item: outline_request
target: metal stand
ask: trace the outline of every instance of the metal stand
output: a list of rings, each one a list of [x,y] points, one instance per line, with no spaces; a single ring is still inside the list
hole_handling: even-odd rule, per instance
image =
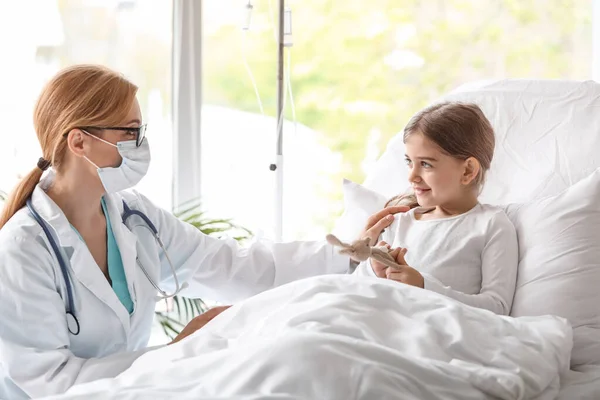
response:
[[[283,119],[284,91],[284,48],[285,4],[285,0],[278,0],[278,30],[277,39],[278,53],[277,76],[277,102],[276,125],[276,154],[275,163],[270,166],[271,171],[274,171],[276,175],[275,188],[275,240],[279,242],[283,241]]]

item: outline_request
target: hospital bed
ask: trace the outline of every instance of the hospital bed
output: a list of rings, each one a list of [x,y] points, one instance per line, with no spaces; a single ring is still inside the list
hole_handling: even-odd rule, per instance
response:
[[[466,345],[438,343],[440,348],[458,346],[465,359],[470,360],[468,344],[483,344],[491,337],[503,351],[489,353],[501,360],[483,373],[476,363],[453,360],[443,365],[437,362],[434,369],[398,356],[394,363],[405,362],[405,376],[396,375],[402,389],[395,395],[389,393],[376,398],[516,398],[528,398],[526,392],[537,389],[535,399],[600,399],[600,214],[600,84],[591,82],[517,80],[504,80],[472,83],[459,88],[440,99],[479,103],[494,127],[497,138],[495,157],[480,201],[504,206],[518,231],[520,251],[519,277],[511,317],[504,320],[490,313],[458,306],[436,294],[425,300],[440,305],[428,310],[427,321],[443,318],[435,311],[444,310],[443,314],[457,316],[443,321],[448,331],[460,330],[474,318],[489,321],[490,329],[470,336]],[[119,378],[76,387],[61,399],[169,397],[162,380],[171,380],[178,391],[177,398],[186,398],[186,393],[203,394],[203,398],[252,398],[289,399],[309,385],[317,386],[336,372],[347,379],[339,382],[340,386],[352,384],[351,398],[375,398],[362,396],[375,386],[394,386],[382,372],[395,366],[381,367],[387,354],[380,346],[369,347],[364,364],[369,364],[368,357],[378,360],[377,368],[352,376],[352,362],[343,363],[351,353],[359,360],[358,339],[365,335],[355,329],[347,332],[351,340],[339,342],[339,351],[329,342],[311,342],[308,336],[296,336],[292,346],[284,347],[289,336],[284,335],[292,320],[297,324],[307,310],[293,311],[303,303],[314,312],[309,319],[301,321],[301,327],[323,325],[328,308],[344,310],[332,317],[347,322],[358,305],[347,307],[348,297],[336,291],[340,281],[330,277],[317,281],[294,283],[257,296],[227,311],[184,344],[145,355]],[[381,208],[388,198],[405,190],[407,185],[402,135],[398,134],[389,143],[386,150],[362,185],[345,181],[344,189],[345,210],[333,232],[342,237],[356,237],[367,216]],[[393,290],[383,281],[372,301],[418,303],[427,295],[421,289]],[[364,330],[381,342],[410,343],[403,351],[408,354],[419,349],[419,341],[409,341],[420,334],[418,329],[401,338],[393,337],[393,317],[389,319],[390,327],[377,337],[366,324]],[[254,334],[257,351],[242,345],[230,359],[247,357],[245,363],[229,368],[225,377],[222,354],[232,345],[242,343]],[[538,381],[530,377],[542,370],[556,374],[543,390],[535,387]],[[275,388],[269,396],[248,393],[248,382]],[[402,327],[423,316],[423,310],[414,313],[407,307]],[[344,289],[369,292],[347,277],[342,277]],[[523,351],[532,353],[525,358],[514,342],[526,330]],[[323,298],[328,307],[310,301],[326,291],[337,295]],[[431,397],[428,386],[434,386],[444,397]],[[259,339],[270,336],[277,339],[263,347]],[[194,349],[192,343],[203,338],[202,349]],[[190,382],[203,379],[202,388],[194,387]],[[301,368],[302,362],[312,363],[312,370]],[[258,370],[254,365],[264,360],[270,360]],[[325,358],[316,350],[317,345],[329,355]],[[207,366],[200,374],[196,369],[202,362]],[[525,321],[516,329],[511,320]],[[188,363],[191,352],[199,357]],[[512,380],[524,371],[527,377]],[[331,369],[319,369],[331,361]],[[381,320],[372,320],[372,325],[383,324]],[[342,398],[323,394],[320,398]],[[330,339],[337,332],[327,331]],[[512,366],[499,374],[504,365]],[[443,338],[443,329],[435,334]],[[282,378],[285,369],[291,375]],[[288,308],[281,307],[284,298]],[[542,317],[549,314],[560,317]]]
[[[500,80],[471,83],[461,86],[440,100],[474,102],[480,105],[495,129],[496,137],[495,155],[480,200],[485,203],[504,205],[518,229],[520,252],[519,276],[512,316],[555,314],[569,319],[574,328],[575,341],[571,364],[573,368],[561,383],[561,399],[600,399],[600,257],[600,197],[584,189],[570,197],[564,192],[600,168],[600,84],[592,81],[528,80]],[[390,141],[386,150],[361,186],[345,181],[344,190],[346,209],[336,227],[337,234],[353,236],[359,232],[367,215],[380,207],[390,197],[408,189],[402,138],[400,133]],[[579,232],[566,232],[565,237],[531,240],[527,235],[542,235],[541,230],[525,229],[537,219],[548,219],[544,226],[553,225],[553,219],[565,221],[571,218],[582,227]],[[556,245],[564,246],[563,252],[574,248],[582,254],[563,257],[572,264],[552,266],[546,271],[542,265],[559,264],[549,257],[538,257],[537,252]],[[529,220],[525,214],[538,208],[540,212]],[[518,211],[524,203],[530,206],[524,210]],[[576,204],[562,204],[570,200]]]

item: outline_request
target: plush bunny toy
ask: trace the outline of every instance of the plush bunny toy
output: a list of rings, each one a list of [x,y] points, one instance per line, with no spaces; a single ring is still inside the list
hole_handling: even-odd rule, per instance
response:
[[[333,234],[328,234],[326,237],[328,243],[337,247],[341,247],[340,254],[345,254],[350,256],[357,261],[366,261],[369,257],[389,267],[396,269],[401,269],[401,267],[393,258],[389,253],[388,247],[382,246],[370,246],[370,238],[366,238],[353,241],[351,244],[345,243],[340,240]]]

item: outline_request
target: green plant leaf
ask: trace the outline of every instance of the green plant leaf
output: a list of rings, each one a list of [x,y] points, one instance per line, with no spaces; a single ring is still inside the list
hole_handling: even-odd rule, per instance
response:
[[[165,335],[166,336],[173,340],[173,336],[172,338],[171,336],[165,325],[164,321],[160,320],[162,321],[159,321],[161,327]]]
[[[163,329],[163,330],[168,337],[172,340],[180,333],[178,330],[173,327],[169,321],[164,320],[160,322]]]
[[[207,311],[209,307],[206,304],[202,299],[195,299],[194,304],[195,304],[199,314],[203,313]]]
[[[182,328],[185,327],[185,323],[182,322],[166,314],[163,314],[164,320],[166,323],[170,324],[173,329],[175,329],[175,327],[173,327],[173,324],[177,325]]]
[[[192,308],[192,313],[190,313],[190,302],[193,300],[186,298],[182,298],[183,303],[185,307],[185,317],[186,321],[187,321],[191,320],[190,315],[193,315],[193,310]]]
[[[180,315],[181,315],[180,300],[181,299],[177,296],[176,296],[172,298],[175,305],[177,314]]]

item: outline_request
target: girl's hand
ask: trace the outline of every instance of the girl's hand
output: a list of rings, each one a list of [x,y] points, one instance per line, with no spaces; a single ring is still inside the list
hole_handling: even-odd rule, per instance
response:
[[[404,257],[407,252],[407,249],[394,249],[391,254],[395,259],[397,263],[401,265],[400,269],[390,268],[385,269],[385,278],[417,287],[424,288],[424,278],[418,271],[408,265]]]
[[[376,276],[377,276],[381,278],[386,278],[386,271],[388,268],[387,266],[379,262],[372,258],[370,259],[372,269]],[[385,242],[386,241],[380,241],[377,246],[384,246],[390,249],[390,245]],[[392,257],[396,258],[396,253],[401,249],[395,249],[390,253]]]

